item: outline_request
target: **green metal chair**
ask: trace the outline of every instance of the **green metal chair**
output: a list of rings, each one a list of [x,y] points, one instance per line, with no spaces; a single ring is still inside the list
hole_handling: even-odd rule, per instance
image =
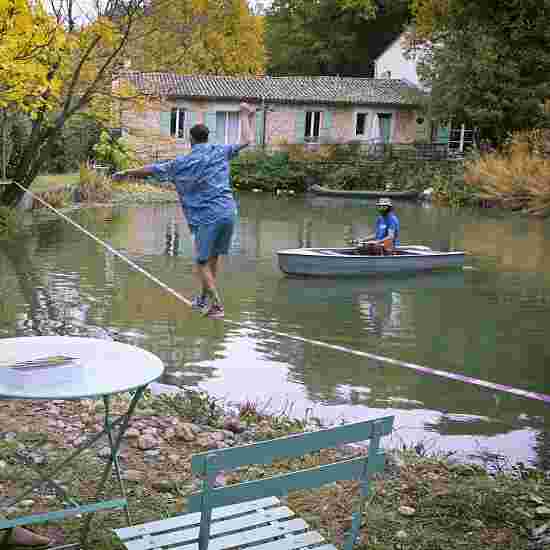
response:
[[[203,478],[202,491],[190,497],[188,503],[189,513],[166,519],[114,530],[128,550],[151,550],[174,546],[179,550],[226,550],[246,545],[247,550],[292,550],[315,546],[314,550],[336,550],[334,546],[326,543],[320,534],[310,529],[305,521],[296,517],[293,511],[282,505],[276,496],[282,496],[291,491],[315,488],[340,480],[359,480],[361,488],[361,496],[357,510],[353,512],[351,529],[346,538],[345,550],[351,550],[359,534],[371,475],[384,469],[384,454],[380,447],[380,438],[392,432],[394,417],[383,418],[236,447],[202,453],[192,456],[192,471]],[[369,447],[367,455],[313,468],[217,488],[213,485],[217,474],[251,464],[270,464],[277,459],[297,457],[324,449],[369,439]]]
[[[9,519],[0,518],[0,548],[9,547],[7,543],[13,530],[17,527],[24,527],[51,522],[60,521],[85,514],[92,514],[96,512],[110,510],[124,510],[128,507],[126,498],[97,502],[92,504],[82,505],[77,505],[61,510],[44,513],[36,514]],[[63,545],[64,550],[65,548],[85,546],[85,541],[67,545]],[[55,547],[48,547],[53,549]]]

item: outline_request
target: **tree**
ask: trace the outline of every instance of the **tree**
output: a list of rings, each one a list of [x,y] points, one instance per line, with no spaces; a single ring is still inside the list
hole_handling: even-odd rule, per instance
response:
[[[136,41],[130,52],[133,68],[144,71],[168,71],[183,74],[215,74],[220,75],[263,74],[265,67],[265,54],[263,42],[263,25],[262,18],[253,14],[245,0],[176,0],[169,2],[165,0],[155,0],[149,5],[145,16],[135,31]]]
[[[355,2],[339,2],[335,0],[274,0],[266,16],[266,46],[269,60],[268,69],[269,74],[331,75],[338,74],[346,76],[372,76],[374,58],[398,35],[409,18],[408,0],[363,0]]]
[[[30,133],[24,144],[12,178],[24,188],[29,188],[39,171],[46,161],[65,123],[77,113],[96,105],[110,106],[111,84],[116,63],[123,54],[133,27],[137,19],[143,12],[142,0],[98,0],[93,3],[94,13],[78,13],[78,4],[73,0],[50,0],[49,10],[55,23],[55,33],[63,35],[63,47],[28,52],[28,59],[36,60],[38,56],[47,68],[44,84],[40,89],[33,107]],[[16,185],[4,186],[0,204],[15,206],[24,192]],[[12,46],[8,51],[18,51]],[[34,2],[28,6],[40,5]]]
[[[550,122],[549,114],[543,108],[550,95],[550,34],[547,27],[550,16],[550,0],[507,0],[497,3],[478,2],[473,0],[456,0],[452,2],[441,0],[416,0],[413,7],[418,23],[418,37],[431,40],[431,54],[424,57],[419,66],[422,75],[432,86],[432,113],[442,119],[455,118],[480,128],[482,136],[497,144],[503,143],[513,131],[547,126]]]

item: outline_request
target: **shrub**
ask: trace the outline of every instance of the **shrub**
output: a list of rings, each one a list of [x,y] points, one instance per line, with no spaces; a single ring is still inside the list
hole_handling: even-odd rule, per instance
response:
[[[99,174],[82,163],[80,167],[80,177],[78,191],[80,195],[80,200],[87,202],[110,202],[112,198],[112,189],[110,183],[111,180],[107,177]]]
[[[20,218],[16,209],[3,206],[0,206],[0,240],[5,239],[9,239],[16,234],[20,227]]]
[[[550,159],[545,156],[547,144],[545,134],[540,130],[534,130],[514,133],[501,151],[481,155],[466,163],[465,179],[466,183],[480,199],[490,201],[500,206],[516,210],[524,210],[528,213],[544,216],[550,214]]]
[[[131,164],[135,162],[134,156],[129,147],[122,138],[114,139],[110,136],[108,132],[104,130],[100,135],[99,142],[93,146],[94,157],[97,162],[108,166],[115,171],[128,169]]]

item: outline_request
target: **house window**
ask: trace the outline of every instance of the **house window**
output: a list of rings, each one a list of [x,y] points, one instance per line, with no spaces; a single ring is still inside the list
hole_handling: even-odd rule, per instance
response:
[[[367,128],[367,124],[368,114],[366,113],[356,113],[355,132],[356,136],[366,137],[368,132]]]
[[[170,134],[172,137],[183,138],[185,137],[184,131],[185,119],[185,110],[178,108],[173,108],[171,111],[171,117]]]
[[[216,114],[216,141],[220,144],[230,144],[239,143],[239,113],[235,111],[229,112],[218,111]]]
[[[306,111],[305,126],[305,140],[314,142],[319,140],[320,131],[321,111]]]

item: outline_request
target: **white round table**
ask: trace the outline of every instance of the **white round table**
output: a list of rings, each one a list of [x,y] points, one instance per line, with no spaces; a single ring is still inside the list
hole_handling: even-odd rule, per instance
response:
[[[101,339],[61,336],[28,337],[0,339],[0,398],[60,400],[104,396],[127,391],[142,387],[159,378],[164,369],[162,361],[150,352],[130,345]]]
[[[86,448],[87,450],[106,434],[111,453],[97,487],[96,502],[91,505],[77,506],[68,510],[43,514],[45,522],[49,517],[67,516],[90,511],[82,529],[81,543],[85,544],[93,511],[124,508],[129,526],[131,521],[118,459],[118,453],[122,439],[135,409],[148,384],[160,377],[164,369],[162,361],[152,353],[130,345],[101,339],[61,336],[38,336],[0,339],[0,399],[71,400],[86,398],[102,398],[105,406],[104,430],[88,438],[82,443],[64,460],[47,468],[48,472],[40,472],[40,479],[15,497],[5,502],[5,507],[11,507],[46,482],[61,487],[52,478],[68,467]],[[127,411],[115,420],[111,420],[110,395],[135,390]],[[113,466],[118,479],[122,499],[97,502],[111,473]],[[21,523],[0,518],[3,528],[9,529]]]

